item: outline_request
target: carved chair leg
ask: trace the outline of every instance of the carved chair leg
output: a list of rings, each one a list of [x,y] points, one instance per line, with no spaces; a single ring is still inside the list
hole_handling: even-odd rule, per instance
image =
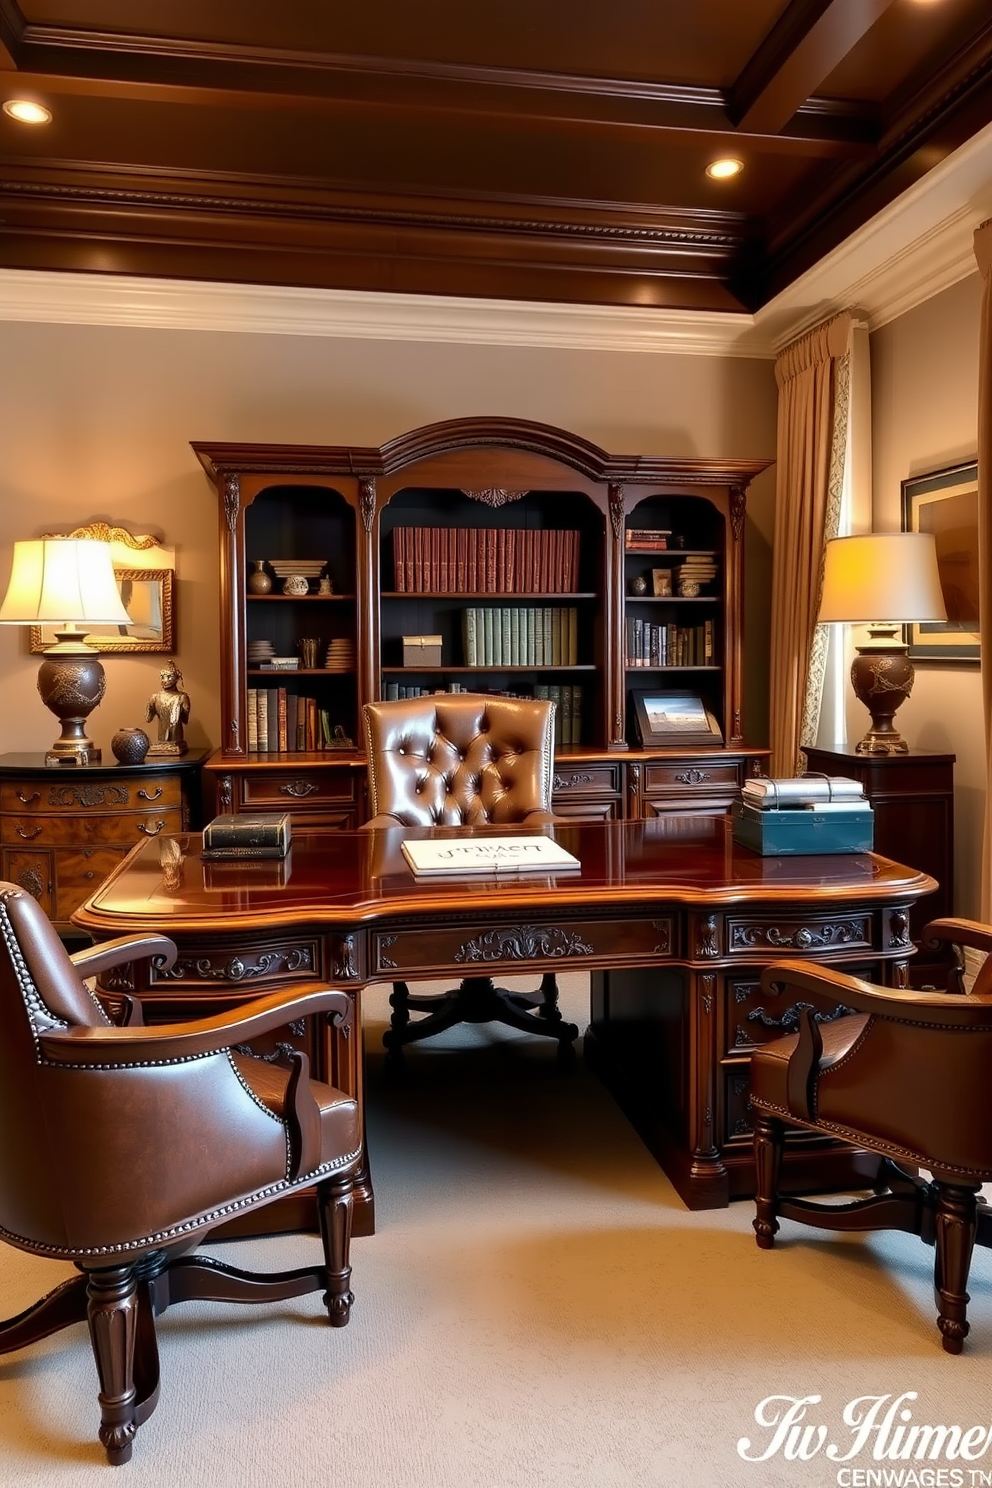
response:
[[[937,1321],[945,1351],[954,1354],[961,1352],[964,1339],[969,1331],[966,1313],[969,1295],[966,1289],[977,1231],[977,1189],[944,1183],[938,1180],[936,1184],[937,1196],[935,1246],[934,1294],[938,1310]]]
[[[87,1312],[91,1342],[100,1381],[99,1401],[101,1409],[99,1436],[111,1464],[118,1465],[130,1460],[133,1440],[138,1424],[136,1417],[137,1394],[134,1381],[134,1353],[137,1330],[137,1274],[133,1264],[88,1272],[88,1303]]]
[[[558,1006],[559,994],[556,976],[552,973],[546,973],[542,976],[539,991],[541,999],[538,1011],[539,1016],[549,1021],[557,1023],[562,1021],[562,1015]]]
[[[759,1248],[772,1249],[779,1226],[777,1217],[778,1184],[784,1141],[784,1128],[781,1121],[761,1111],[756,1111],[754,1135],[755,1180],[756,1186],[755,1201],[756,1211],[753,1226]]]
[[[317,1187],[317,1202],[321,1236],[324,1254],[327,1287],[323,1299],[332,1326],[343,1327],[349,1322],[351,1308],[354,1298],[349,1286],[351,1273],[349,1261],[353,1208],[353,1173],[324,1180]]]
[[[404,1034],[410,1023],[409,990],[407,982],[394,982],[389,1000],[392,1011],[390,1021],[391,1034],[385,1035],[384,1042],[387,1048],[392,1043],[402,1042]]]

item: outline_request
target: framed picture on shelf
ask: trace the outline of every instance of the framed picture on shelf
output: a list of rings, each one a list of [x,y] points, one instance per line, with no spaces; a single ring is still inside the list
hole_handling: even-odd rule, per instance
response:
[[[719,724],[698,695],[685,691],[666,691],[645,689],[631,691],[636,730],[642,747],[674,747],[703,744],[722,745],[723,737]]]
[[[903,531],[932,533],[935,539],[939,574],[948,618],[946,622],[910,623],[903,628],[909,654],[913,659],[964,662],[980,662],[978,542],[978,502],[977,463],[973,462],[931,472],[902,482]]]
[[[672,576],[670,568],[657,568],[652,570],[652,592],[655,597],[670,597],[672,593]]]

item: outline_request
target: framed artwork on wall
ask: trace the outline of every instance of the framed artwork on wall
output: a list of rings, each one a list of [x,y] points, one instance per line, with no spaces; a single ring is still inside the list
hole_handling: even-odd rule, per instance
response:
[[[690,692],[643,689],[631,691],[636,728],[642,747],[662,747],[675,748],[685,745],[712,744],[720,746],[723,742],[722,732],[715,718],[699,696]]]
[[[903,627],[910,657],[919,661],[980,662],[978,547],[978,505],[977,462],[972,462],[913,477],[902,482],[902,530],[934,534],[939,574],[948,618],[946,622],[913,623]]]
[[[94,626],[86,635],[87,643],[101,653],[137,653],[154,652],[171,653],[175,648],[174,601],[174,571],[170,569],[138,569],[122,568],[114,564],[114,571],[122,601],[133,622],[128,626]],[[57,641],[55,626],[32,626],[30,633],[30,649],[32,653],[44,652]]]

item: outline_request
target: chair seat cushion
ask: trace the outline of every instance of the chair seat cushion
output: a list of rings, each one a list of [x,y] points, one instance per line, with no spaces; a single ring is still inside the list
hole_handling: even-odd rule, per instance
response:
[[[320,1112],[321,1146],[322,1161],[338,1155],[357,1151],[361,1140],[358,1104],[355,1098],[323,1082],[312,1079],[307,1083]],[[284,1118],[290,1071],[287,1066],[233,1050],[231,1057],[244,1081],[262,1104],[280,1119]]]

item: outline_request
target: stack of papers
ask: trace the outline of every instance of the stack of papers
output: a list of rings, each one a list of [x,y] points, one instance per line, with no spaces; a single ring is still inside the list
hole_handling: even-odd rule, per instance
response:
[[[482,838],[474,837],[418,840],[404,840],[400,846],[416,876],[438,876],[442,875],[534,871],[552,873],[581,868],[579,860],[546,835],[520,836],[494,836]]]

